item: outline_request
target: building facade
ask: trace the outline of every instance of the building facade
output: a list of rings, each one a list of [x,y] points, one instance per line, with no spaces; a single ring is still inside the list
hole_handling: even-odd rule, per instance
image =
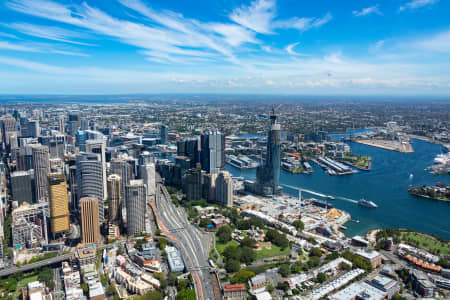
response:
[[[126,206],[127,231],[128,235],[133,235],[137,233],[141,233],[146,231],[145,221],[146,207],[146,194],[147,196],[146,187],[142,180],[131,180],[129,184],[126,187],[126,195],[127,199]]]
[[[35,198],[37,202],[48,202],[48,179],[47,177],[50,170],[49,157],[49,151],[48,147],[41,145],[33,145],[32,150],[33,164],[35,180]]]
[[[100,242],[100,232],[99,211],[98,198],[94,197],[84,197],[80,199],[81,217],[82,241],[85,244],[96,244]]]
[[[48,175],[49,191],[49,205],[50,211],[51,231],[53,235],[64,232],[68,233],[70,231],[69,208],[68,200],[67,185],[66,180],[64,174],[60,173],[51,173]]]

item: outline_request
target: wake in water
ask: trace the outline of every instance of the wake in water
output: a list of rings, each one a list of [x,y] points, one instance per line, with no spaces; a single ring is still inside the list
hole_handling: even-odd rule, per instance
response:
[[[321,193],[301,188],[302,192],[306,192],[306,193],[324,198],[329,198],[329,196]],[[338,196],[336,196],[335,199],[343,200],[357,204],[358,202],[356,200],[344,197]],[[298,191],[298,187],[282,184],[282,186]]]

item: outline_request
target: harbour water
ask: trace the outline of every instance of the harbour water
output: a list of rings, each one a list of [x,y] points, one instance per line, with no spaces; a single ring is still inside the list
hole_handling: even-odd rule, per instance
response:
[[[434,157],[443,151],[443,146],[416,140],[412,140],[415,153],[401,153],[350,142],[353,154],[372,156],[372,170],[368,172],[361,171],[353,175],[339,176],[329,176],[319,167],[315,165],[313,175],[293,174],[282,170],[280,179],[284,192],[294,196],[298,195],[298,186],[302,187],[304,199],[312,197],[329,201],[333,203],[335,207],[345,210],[350,213],[353,219],[359,219],[360,223],[350,222],[345,225],[348,229],[344,231],[348,236],[363,234],[370,229],[392,227],[410,228],[419,231],[438,235],[450,240],[450,203],[415,197],[408,194],[407,190],[409,186],[433,185],[437,183],[450,183],[450,175],[432,175],[423,169],[433,164]],[[251,180],[255,180],[255,170],[241,170],[227,165],[227,169],[235,176],[240,176]],[[357,202],[361,197],[376,203],[379,207],[374,209],[358,206]],[[337,198],[333,201],[322,197],[329,195]]]

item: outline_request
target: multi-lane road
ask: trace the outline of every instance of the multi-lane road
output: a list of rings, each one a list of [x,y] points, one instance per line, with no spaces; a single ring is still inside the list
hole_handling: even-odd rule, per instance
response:
[[[176,246],[182,255],[187,268],[192,274],[196,288],[197,298],[201,300],[211,300],[215,299],[212,283],[209,271],[209,266],[208,262],[210,241],[208,236],[203,234],[193,225],[188,222],[184,209],[178,209],[173,203],[164,185],[158,184],[155,204],[152,205],[157,217],[157,221],[162,230]]]

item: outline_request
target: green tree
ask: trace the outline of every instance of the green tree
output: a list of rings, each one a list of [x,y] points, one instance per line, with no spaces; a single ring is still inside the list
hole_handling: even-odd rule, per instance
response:
[[[310,258],[307,263],[307,264],[309,268],[313,268],[319,266],[320,262],[320,258],[316,256],[312,256],[314,257],[310,257]]]
[[[196,300],[196,294],[194,290],[190,289],[187,289],[183,290],[176,295],[175,300]]]
[[[167,240],[164,238],[159,238],[158,240],[158,244],[160,249],[164,249],[165,248],[167,244]]]
[[[189,284],[189,281],[187,280],[179,280],[177,284],[177,290],[180,291],[181,291],[187,288]]]
[[[153,290],[138,298],[140,300],[163,300],[163,295],[160,291],[154,290]]]
[[[239,261],[241,260],[241,248],[238,248],[240,247],[234,245],[230,245],[225,248],[223,252],[223,256],[228,260],[233,259]]]
[[[225,264],[225,268],[228,273],[232,273],[236,272],[240,270],[240,262],[238,260],[232,259],[228,259]]]
[[[248,237],[246,237],[241,241],[240,245],[243,247],[248,247],[253,248],[257,242],[252,239]]]
[[[252,262],[256,259],[256,252],[252,249],[246,246],[241,248],[241,254],[240,261],[244,263],[248,264]]]
[[[280,275],[283,277],[287,277],[289,276],[291,272],[290,268],[288,264],[284,264],[280,266],[279,271]]]
[[[311,256],[321,257],[322,255],[322,250],[321,252],[320,248],[314,247],[316,248],[312,248],[309,254]]]
[[[319,273],[316,278],[319,283],[323,283],[323,282],[327,281],[328,277],[327,274],[323,273]]]
[[[249,279],[255,276],[255,273],[248,270],[242,269],[235,273],[235,275],[231,278],[230,282],[234,284],[237,283],[247,283]]]
[[[300,232],[303,231],[304,227],[304,223],[300,220],[295,220],[292,224],[296,229],[296,230]]]
[[[205,228],[210,224],[211,224],[211,219],[207,218],[202,218],[200,221],[199,226]]]
[[[398,293],[396,293],[392,296],[392,300],[407,300],[407,298],[402,296]]]
[[[226,224],[222,226],[221,226],[217,232],[217,236],[218,236],[220,242],[225,243],[231,241],[232,237],[232,230],[230,226]]]

